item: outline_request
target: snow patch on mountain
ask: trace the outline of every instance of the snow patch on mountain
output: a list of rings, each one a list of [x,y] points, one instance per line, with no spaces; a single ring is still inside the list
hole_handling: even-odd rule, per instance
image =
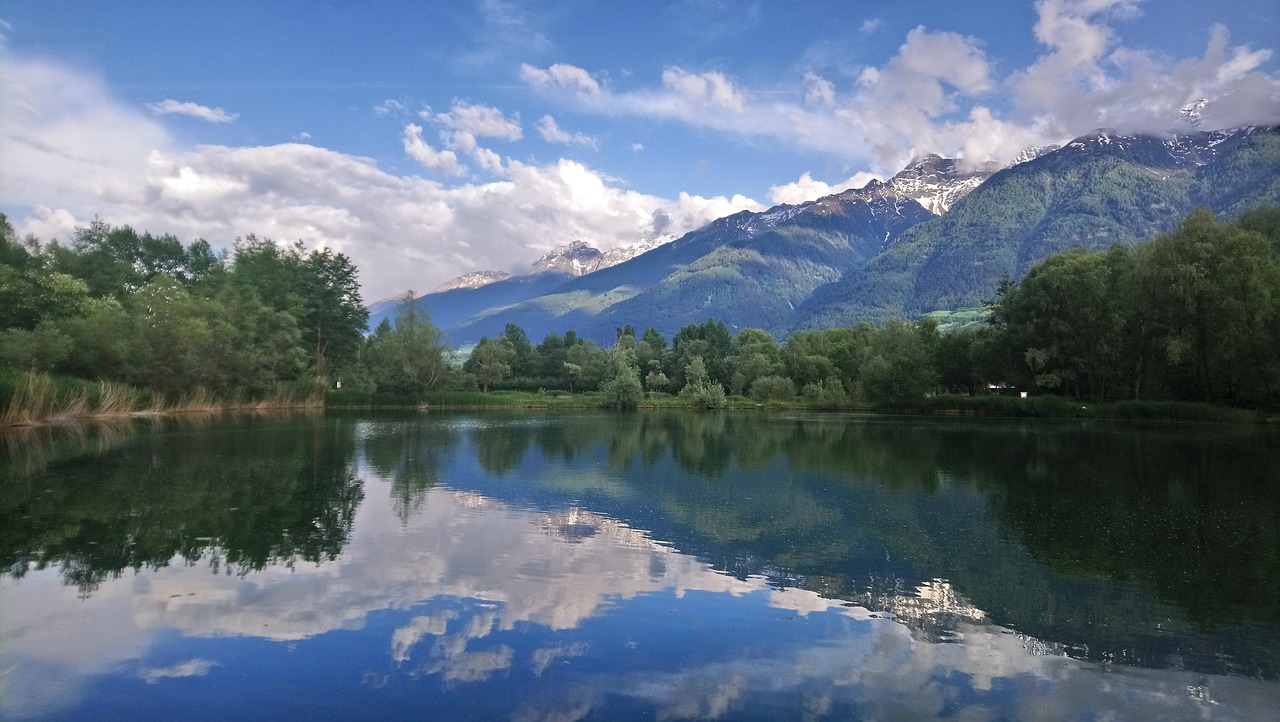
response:
[[[439,293],[460,288],[473,289],[512,277],[509,273],[491,270],[482,270],[465,274],[446,281],[434,289],[429,293]]]

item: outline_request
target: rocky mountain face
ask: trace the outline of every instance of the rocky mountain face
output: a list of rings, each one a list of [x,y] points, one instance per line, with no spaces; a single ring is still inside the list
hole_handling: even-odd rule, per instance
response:
[[[1114,243],[1135,243],[1172,228],[1198,205],[1230,218],[1259,203],[1280,204],[1280,128],[1252,128],[1164,137],[1125,135],[1099,130],[1060,147],[1033,148],[1004,170],[962,168],[954,159],[922,156],[892,178],[805,203],[727,216],[674,240],[654,239],[645,245],[603,253],[580,241],[560,247],[535,262],[536,273],[510,278],[475,289],[457,289],[419,299],[456,344],[499,333],[508,321],[523,326],[532,338],[570,329],[607,343],[621,325],[654,326],[668,337],[685,324],[716,318],[735,328],[756,327],[781,335],[795,329],[833,326],[979,305],[1004,277],[1018,278],[1037,260],[1068,247],[1105,248]]]
[[[988,166],[978,169],[964,170],[955,159],[943,158],[935,154],[930,154],[914,160],[886,183],[890,192],[900,197],[914,199],[935,215],[943,215],[959,200],[970,193],[999,168]]]

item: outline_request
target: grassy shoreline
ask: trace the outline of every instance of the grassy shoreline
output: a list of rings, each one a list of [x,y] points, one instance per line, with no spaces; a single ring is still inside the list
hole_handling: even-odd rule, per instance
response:
[[[34,373],[0,376],[0,428],[26,427],[94,421],[194,414],[211,414],[236,411],[266,411],[300,409],[324,409],[325,400],[322,394],[301,387],[281,388],[257,398],[219,398],[201,387],[177,396],[167,396],[127,385],[108,381],[92,381]]]
[[[791,411],[844,412],[941,417],[1049,419],[1094,419],[1202,423],[1247,424],[1276,423],[1276,419],[1260,411],[1186,402],[1160,401],[1123,401],[1094,404],[1057,396],[1039,396],[1024,399],[1004,396],[959,396],[941,395],[895,405],[830,405],[801,399],[761,402],[743,396],[729,396],[724,409],[739,411]],[[370,409],[484,410],[511,409],[600,409],[604,396],[594,392],[587,393],[494,391],[487,394],[476,392],[443,392],[407,397],[349,392],[330,392],[326,398],[326,409]],[[646,396],[638,405],[641,410],[683,409],[696,410],[695,405],[687,399],[665,394]]]
[[[24,373],[0,376],[0,427],[24,427],[87,421],[243,411],[424,409],[429,410],[581,410],[602,408],[604,396],[598,392],[455,391],[406,396],[348,391],[318,392],[314,385],[305,384],[283,387],[256,398],[220,398],[200,388],[178,396],[168,396],[118,383]],[[787,411],[842,412],[970,418],[1099,419],[1183,423],[1276,424],[1276,417],[1259,411],[1185,402],[1151,402],[1123,401],[1095,404],[1057,396],[1030,397],[939,395],[891,405],[832,405],[802,398],[762,402],[742,396],[727,396],[724,409],[736,411]],[[696,410],[693,400],[666,394],[647,394],[638,407],[643,410]]]

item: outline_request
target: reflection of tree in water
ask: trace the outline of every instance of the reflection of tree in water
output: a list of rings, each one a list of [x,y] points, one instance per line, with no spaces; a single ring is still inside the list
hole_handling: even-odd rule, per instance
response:
[[[525,422],[528,418],[529,417],[494,416],[494,422],[484,424],[472,431],[471,439],[476,446],[479,466],[487,473],[494,476],[504,476],[512,471],[524,458],[534,439],[536,426]]]
[[[603,448],[609,466],[632,490],[622,496],[660,510],[673,541],[735,575],[766,574],[782,585],[802,585],[827,596],[849,600],[885,600],[886,610],[934,578],[947,580],[995,621],[1046,639],[1089,645],[1089,656],[1160,665],[1169,654],[1182,654],[1187,665],[1213,671],[1226,664],[1208,652],[1231,637],[1244,659],[1276,672],[1265,647],[1275,643],[1280,611],[1280,490],[1272,477],[1278,462],[1274,434],[1228,429],[1143,431],[1132,427],[1050,422],[979,422],[768,414],[654,413],[595,417],[562,430],[546,429],[536,437],[546,460],[569,459]],[[1250,638],[1243,623],[1263,625],[1271,631]]]
[[[361,436],[361,450],[364,459],[379,477],[390,482],[390,492],[395,514],[405,524],[426,500],[427,492],[441,481],[440,477],[460,439],[458,431],[447,425],[432,423],[430,419],[415,416],[368,423]]]
[[[12,576],[56,564],[62,567],[64,580],[90,594],[102,580],[119,576],[125,570],[164,567],[178,554],[190,565],[205,557],[213,570],[243,574],[276,564],[290,565],[336,558],[349,538],[356,509],[364,494],[351,466],[354,445],[351,424],[340,421],[253,419],[228,423],[213,433],[185,434],[181,424],[167,433],[148,434],[97,456],[54,462],[39,485],[0,485],[0,545]]]

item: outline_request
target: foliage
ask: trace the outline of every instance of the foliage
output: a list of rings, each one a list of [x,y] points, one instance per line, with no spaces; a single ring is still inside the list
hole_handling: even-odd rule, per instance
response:
[[[428,392],[438,387],[449,374],[449,366],[446,359],[447,350],[441,331],[431,323],[426,311],[414,304],[412,293],[407,293],[402,298],[394,323],[384,319],[366,341],[363,359],[370,380],[378,392],[406,395]]]
[[[97,220],[76,232],[69,246],[30,237],[19,242],[7,218],[0,214],[0,367],[126,385],[175,399],[209,393],[224,401],[248,401],[276,397],[282,387],[309,387],[336,368],[354,369],[362,345],[365,316],[354,267],[344,256],[325,250],[306,252],[300,243],[285,247],[251,235],[238,240],[230,260],[199,238],[186,246],[172,235],[156,236]]]
[[[603,407],[615,410],[633,410],[637,408],[644,394],[639,378],[639,368],[619,349],[615,349],[611,359],[609,375],[600,385]]]
[[[690,402],[694,408],[705,409],[723,409],[727,403],[723,387],[718,383],[712,381],[708,373],[707,368],[700,356],[693,356],[684,371],[685,384],[678,395]]]

